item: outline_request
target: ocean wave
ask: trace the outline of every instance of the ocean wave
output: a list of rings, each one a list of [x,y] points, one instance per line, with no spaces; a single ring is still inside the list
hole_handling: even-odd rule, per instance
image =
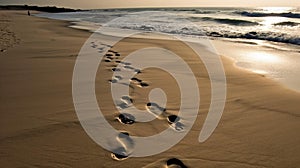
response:
[[[206,32],[207,37],[208,36],[217,37],[232,38],[251,39],[263,40],[275,42],[287,43],[291,44],[300,45],[300,37],[287,34],[283,33],[267,32],[260,32],[250,31],[252,32],[243,33],[225,32]]]
[[[205,11],[201,10],[197,10],[193,12],[196,14],[211,14],[219,12],[220,11],[215,11],[209,10]]]
[[[232,38],[249,39],[264,40],[274,42],[278,42],[291,44],[300,45],[300,37],[284,33],[278,32],[268,32],[270,31],[265,32],[253,31],[247,32],[241,33],[243,32],[223,31],[214,31],[208,28],[206,29],[196,29],[192,27],[180,27],[182,28],[176,27],[161,27],[146,25],[136,25],[132,26],[122,26],[121,28],[147,31],[156,32],[160,32],[172,34],[183,35],[199,37],[202,36],[216,37],[225,38]]]
[[[247,9],[232,9],[223,11],[220,9],[191,9],[187,8],[183,9],[167,9],[163,8],[161,9],[154,9],[157,11],[147,11],[131,13],[127,11],[146,10],[144,9],[122,9],[97,10],[84,12],[80,12],[68,14],[55,14],[39,15],[41,16],[65,20],[89,22],[96,25],[90,29],[92,29],[99,25],[115,28],[149,31],[166,33],[187,36],[197,37],[206,36],[226,38],[254,39],[294,44],[300,45],[300,37],[297,29],[300,24],[293,21],[288,21],[276,23],[266,29],[262,28],[259,23],[246,18],[233,18],[232,12],[240,11],[244,11]],[[218,17],[191,17],[189,12],[187,16],[186,11],[190,11],[194,12],[199,11],[203,12],[210,11],[222,11],[218,13]],[[178,12],[169,13],[164,11],[174,11],[179,10]],[[293,17],[297,16],[295,12]],[[267,16],[265,12],[263,16]],[[252,12],[252,17],[255,13]],[[283,13],[277,15],[283,15]]]
[[[285,22],[281,22],[273,24],[273,25],[278,26],[293,26],[291,27],[296,26],[300,25],[300,23],[293,22],[289,21]]]
[[[197,17],[193,17],[190,19],[194,20],[209,21],[217,22],[218,23],[231,25],[238,26],[252,26],[259,25],[259,23],[255,22],[248,21],[244,20],[234,19],[220,18],[204,17],[199,18]]]
[[[234,12],[243,16],[252,17],[265,17],[269,16],[280,17],[295,18],[300,18],[300,13],[294,13],[290,12],[284,13],[270,13],[256,12],[240,11],[236,12]]]

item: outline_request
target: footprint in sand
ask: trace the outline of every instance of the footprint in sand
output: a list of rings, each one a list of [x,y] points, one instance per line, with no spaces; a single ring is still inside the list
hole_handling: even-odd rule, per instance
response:
[[[108,57],[112,57],[113,55],[114,54],[106,53],[105,56]]]
[[[138,86],[143,87],[147,87],[150,85],[148,83],[144,82],[140,79],[135,77],[134,77],[130,79],[133,83],[134,82],[138,83]]]
[[[119,61],[121,62],[118,63],[129,66],[130,65],[132,64],[128,62]]]
[[[105,47],[101,47],[97,48],[99,53],[105,52],[104,51]]]
[[[119,109],[122,109],[120,110],[128,108],[129,106],[126,102],[122,102],[117,105]]]
[[[176,158],[172,158],[168,160],[167,159],[166,164],[167,168],[187,168],[187,166],[180,160]]]
[[[126,151],[124,147],[120,147],[114,150],[113,151],[111,154],[111,158],[114,160],[120,161],[124,160],[128,158]]]
[[[124,68],[129,70],[133,70],[136,69],[128,65],[125,65]]]
[[[117,60],[114,62],[125,65],[123,67],[124,69],[134,71],[134,72],[138,73],[142,72],[140,70],[135,68],[131,66],[130,67],[131,63],[125,62],[119,61],[121,60]],[[144,82],[141,80],[135,77],[131,78],[131,81],[136,82],[137,82],[139,87],[148,87],[149,85],[148,83]],[[119,72],[123,70],[121,68],[113,67],[111,70],[114,72],[119,71]],[[118,79],[116,80],[110,80],[111,83],[116,83]],[[112,58],[111,60],[106,59],[105,61],[107,62],[111,62]],[[107,58],[111,58],[110,54]]]
[[[110,50],[107,51],[113,53],[115,53],[113,54],[117,53],[117,52],[110,49]]]
[[[110,83],[116,83],[124,78],[120,77],[122,76],[116,75],[118,76],[114,76],[112,79],[108,80]]]
[[[114,59],[112,54],[108,53],[107,54],[106,52],[104,61],[107,62],[112,62],[113,58]]]
[[[146,106],[148,111],[155,115],[156,117],[161,119],[165,119],[165,116],[167,116],[166,118],[171,128],[172,128],[177,131],[183,131],[184,129],[184,124],[180,122],[180,117],[179,117],[176,115],[170,115],[166,112],[166,108],[164,108],[155,103],[151,102],[148,102]]]
[[[108,80],[110,83],[117,83],[119,81],[116,79],[112,79]]]
[[[115,78],[119,80],[122,80],[124,78],[122,76],[118,75],[116,75]]]
[[[179,121],[180,119],[180,117],[175,115],[171,115],[167,117],[167,120],[170,126],[177,131],[183,131],[184,129],[184,124],[183,124]]]
[[[181,117],[166,112],[166,108],[165,107],[153,102],[146,103],[146,108],[149,113],[153,114],[156,118],[166,120],[171,128],[172,128],[176,131],[184,131],[184,125],[181,121]],[[121,146],[116,148],[111,154],[112,159],[120,161],[127,159],[132,152],[134,148],[134,143],[127,132],[121,132],[117,137],[117,139],[120,143]],[[122,112],[116,118],[120,123],[128,125],[134,124],[136,120],[135,116],[131,114]],[[141,73],[141,70],[131,66],[131,63],[118,60],[115,60],[116,63],[121,64],[123,68],[114,67],[110,70],[115,71],[122,71],[123,69],[132,71],[136,73]],[[133,99],[128,96],[122,96],[120,101],[116,103],[118,108],[122,110],[128,108],[133,105]],[[177,167],[182,168],[187,168],[187,166],[180,160],[176,158],[172,158],[166,161],[166,168],[173,168]],[[133,77],[129,79],[140,87],[147,87],[150,85],[137,77]],[[114,56],[120,56],[119,53],[110,49],[106,55],[106,60],[112,61],[117,58]],[[116,75],[109,81],[112,83],[116,83],[124,78],[120,75]]]
[[[136,69],[133,71],[137,74],[141,73],[141,70],[140,69]]]
[[[98,45],[94,43],[96,42],[91,42],[91,47],[93,48],[97,48],[98,46]]]
[[[131,63],[127,62],[119,61],[121,60],[117,60],[114,62],[124,65],[124,67],[123,65],[124,69],[131,70],[138,74],[141,73],[141,70],[133,67],[129,65],[131,65]]]
[[[147,102],[146,108],[149,112],[155,115],[156,117],[163,116],[165,115],[166,109],[162,107],[160,107],[157,103],[149,102],[148,104]]]
[[[121,71],[121,69],[119,68],[113,67],[115,68],[110,69],[115,72],[116,71]]]
[[[126,113],[121,113],[121,115],[120,113],[118,117],[115,118],[121,123],[124,124],[129,124],[129,125],[134,123],[135,121],[135,117],[133,115]]]
[[[118,142],[119,142],[121,147],[116,148],[111,154],[112,159],[119,161],[121,161],[127,159],[128,157],[132,152],[134,148],[134,141],[130,138],[129,133],[125,132],[120,132],[118,136],[116,138]]]
[[[140,82],[139,85],[141,87],[148,87],[150,85],[144,82]]]
[[[142,80],[135,77],[131,78],[131,81],[140,83],[141,81],[142,83]]]
[[[133,103],[133,99],[128,96],[122,96],[121,99],[122,101],[128,104],[129,104]]]
[[[126,152],[132,152],[132,151],[134,147],[134,141],[130,138],[129,133],[125,131],[121,131],[117,138],[117,139],[123,147],[128,151]]]
[[[133,100],[128,96],[122,96],[121,99],[121,101],[117,101],[116,103],[118,108],[121,110],[128,108],[128,107],[132,106]]]
[[[171,115],[167,117],[167,121],[171,124],[178,122],[180,119],[181,118],[175,115]]]
[[[181,122],[178,122],[170,124],[172,128],[173,128],[177,131],[184,131],[184,124],[181,123]]]

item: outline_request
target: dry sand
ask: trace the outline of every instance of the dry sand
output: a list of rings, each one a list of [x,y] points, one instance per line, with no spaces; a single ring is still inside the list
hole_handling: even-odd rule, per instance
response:
[[[76,57],[82,45],[91,33],[67,28],[69,23],[65,22],[26,16],[26,11],[1,11],[1,34],[7,34],[1,37],[1,49],[6,50],[0,53],[0,90],[1,94],[0,125],[0,161],[1,167],[141,167],[165,167],[167,160],[174,157],[179,158],[187,167],[250,167],[284,167],[291,168],[300,166],[300,136],[298,132],[300,125],[299,119],[300,115],[300,94],[289,90],[261,75],[253,74],[234,67],[232,61],[222,56],[227,79],[227,97],[225,109],[219,125],[211,137],[203,143],[198,143],[198,136],[206,116],[210,101],[210,88],[208,76],[201,62],[194,57],[192,53],[186,53],[186,49],[179,43],[173,42],[173,48],[189,63],[196,75],[201,93],[201,104],[198,118],[192,129],[181,142],[169,150],[160,154],[149,157],[139,158],[131,158],[121,161],[116,161],[111,158],[110,153],[92,141],[82,128],[76,116],[72,100],[72,75]],[[111,100],[110,91],[108,81],[112,74],[110,70],[116,64],[111,62],[102,62],[103,66],[99,69],[96,81],[96,90],[98,101],[106,117],[117,130],[126,130],[130,135],[143,136],[153,135],[169,126],[165,120],[158,120],[148,123],[136,123],[129,126],[120,123],[113,118],[118,114]],[[141,109],[145,109],[145,105],[148,101],[146,95],[151,88],[158,87],[165,88],[168,97],[167,112],[176,114],[178,109],[178,90],[177,85],[169,85],[175,82],[168,74],[156,69],[146,69],[136,76],[150,85],[143,88],[133,84],[134,91],[131,96],[135,105]],[[141,47],[145,45],[162,46],[164,42],[160,41],[132,39],[128,39],[112,48],[121,54],[121,58],[137,47]]]

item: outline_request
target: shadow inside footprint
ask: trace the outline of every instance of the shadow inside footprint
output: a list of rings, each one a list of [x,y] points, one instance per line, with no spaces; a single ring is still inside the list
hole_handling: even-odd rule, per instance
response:
[[[135,77],[131,78],[131,81],[142,82],[142,80]]]
[[[126,113],[121,113],[117,118],[118,121],[124,124],[133,124],[135,121],[135,117],[133,115]]]
[[[123,79],[122,76],[117,75],[114,77],[118,80],[122,80]]]
[[[180,122],[179,123],[180,117],[176,115],[171,115],[167,117],[167,120],[171,127],[177,131],[183,131],[184,129],[184,124]]]
[[[128,104],[133,103],[133,99],[128,96],[123,96],[120,98]]]
[[[178,122],[180,119],[181,118],[176,115],[171,115],[167,117],[167,119],[170,124]]]
[[[131,70],[134,70],[134,68],[130,66],[125,64],[124,68]]]
[[[140,82],[140,86],[143,87],[148,87],[150,85],[144,82]]]
[[[162,107],[155,103],[151,103],[149,102],[146,107],[149,112],[157,117],[157,118],[164,119],[164,116],[166,116],[166,109]]]
[[[176,131],[183,131],[184,129],[184,124],[183,124],[180,122],[175,122],[177,123],[173,123],[172,125]]]
[[[107,57],[112,57],[114,55],[112,54],[108,53],[104,55]]]
[[[119,161],[127,159],[129,157],[126,155],[126,151],[124,147],[120,147],[116,149],[115,149],[111,154],[112,159]]]
[[[129,106],[127,102],[123,102],[117,105],[120,109],[125,109],[129,107]]]
[[[111,83],[117,83],[117,80],[115,79],[114,79],[107,80]]]
[[[115,71],[113,72],[118,71],[122,71],[118,68],[112,68],[112,71]]]
[[[142,72],[141,71],[140,69],[135,69],[134,72],[138,74]]]
[[[124,131],[122,132],[120,132],[119,137],[125,135],[129,136],[129,133]]]
[[[97,48],[99,46],[97,45],[93,42],[91,44],[92,49],[93,48]]]
[[[151,111],[151,107],[153,107],[159,110],[160,111],[165,112],[166,110],[166,108],[160,107],[157,103],[149,102],[148,104],[147,102],[147,106]]]
[[[176,158],[172,158],[168,160],[167,161],[166,163],[168,168],[172,166],[179,166],[181,168],[187,168],[187,166],[180,160]]]

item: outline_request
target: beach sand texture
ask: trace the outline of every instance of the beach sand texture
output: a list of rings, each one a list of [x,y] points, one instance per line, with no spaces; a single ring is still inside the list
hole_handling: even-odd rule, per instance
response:
[[[201,94],[201,103],[197,119],[191,130],[183,140],[175,146],[164,152],[150,157],[130,158],[119,161],[112,159],[111,152],[105,150],[90,139],[81,126],[76,115],[72,99],[72,80],[73,70],[76,58],[83,44],[91,34],[87,32],[69,28],[67,22],[27,16],[27,11],[0,11],[1,20],[0,87],[1,98],[0,113],[0,161],[1,167],[168,167],[175,167],[172,163],[183,164],[188,167],[226,167],[230,168],[278,167],[297,168],[300,164],[300,136],[298,132],[300,128],[300,94],[285,88],[275,82],[260,75],[236,68],[231,60],[226,57],[222,57],[227,79],[227,96],[224,113],[218,126],[210,138],[203,143],[198,143],[198,137],[207,114],[210,102],[210,83],[204,65],[186,48],[180,43],[169,41],[172,50],[176,51],[185,61],[189,63],[196,76]],[[112,68],[122,63],[122,58],[139,47],[150,46],[162,47],[166,42],[162,41],[129,38],[112,47],[112,57],[102,61],[96,77],[96,91],[98,102],[106,118],[115,129],[126,132],[135,136],[145,136],[154,135],[170,126],[166,118],[171,115],[177,115],[179,102],[178,87],[172,77],[167,73],[154,68],[140,71],[131,82],[132,86],[130,98],[119,100],[127,105],[133,105],[140,109],[147,110],[149,101],[147,96],[150,90],[156,87],[164,88],[168,99],[165,116],[148,123],[122,124],[117,108],[123,108],[123,106],[115,107],[111,98],[110,85],[120,83],[122,79],[118,77],[114,78]],[[124,64],[122,70],[132,67]]]

